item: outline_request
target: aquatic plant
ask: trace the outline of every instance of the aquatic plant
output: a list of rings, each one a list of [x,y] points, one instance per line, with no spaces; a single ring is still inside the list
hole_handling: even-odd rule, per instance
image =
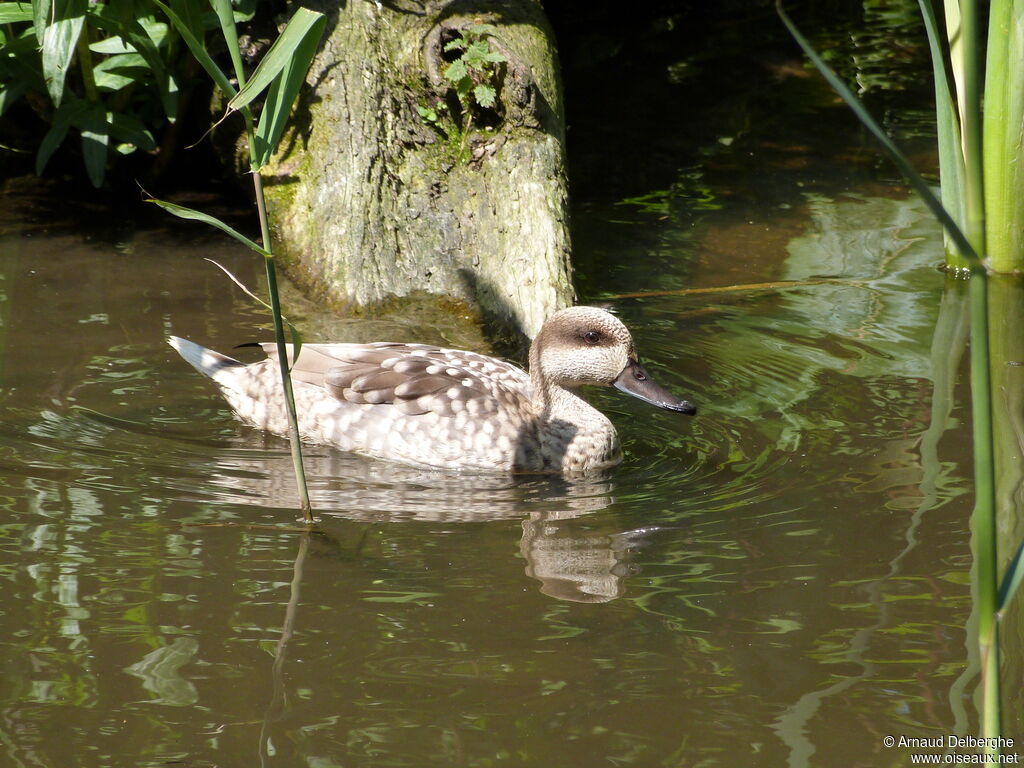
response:
[[[953,247],[947,249],[947,262],[952,274],[969,276],[972,417],[974,434],[975,505],[971,520],[976,610],[979,618],[977,636],[981,662],[982,728],[986,751],[994,751],[1001,728],[999,623],[1024,574],[1021,543],[1001,580],[998,575],[996,509],[996,460],[993,433],[989,309],[988,265],[1000,272],[1014,259],[996,262],[986,259],[989,247],[1003,248],[998,235],[989,240],[985,205],[991,195],[981,184],[989,164],[983,165],[978,16],[975,0],[946,3],[949,55],[957,62],[941,62],[937,20],[929,0],[921,0],[935,63],[940,152],[943,169],[943,199],[955,203],[953,212],[948,211],[842,80],[826,64],[777,3],[779,16],[810,60],[876,138],[941,223]],[[1024,20],[1024,3],[993,0],[990,37],[1007,34],[997,24],[1009,24],[1012,15]],[[1008,50],[1024,56],[1024,40],[1002,41],[989,50],[989,82],[1003,74]],[[998,116],[1017,115],[1016,150],[1022,140],[1024,105],[1019,83],[1013,96],[997,93],[995,99],[1003,98],[1014,106],[988,112],[994,122]],[[944,70],[949,63],[956,79],[956,92],[948,88]],[[1002,177],[1017,181],[1017,168]],[[1023,77],[1018,65],[1011,80]],[[1020,165],[1004,155],[1001,162]],[[1015,192],[1010,199],[1018,206]]]
[[[981,27],[977,0],[943,3],[940,14],[936,0],[919,0],[927,34],[933,64],[943,200],[976,248],[984,253],[988,269],[995,273],[1024,272],[1024,209],[1018,204],[1024,189],[1024,2],[1017,0],[993,0],[989,5],[989,22],[987,32]],[[966,266],[955,244],[950,245],[950,262],[955,266]]]
[[[301,451],[294,398],[286,350],[284,324],[281,309],[272,244],[260,170],[270,158],[286,127],[294,101],[303,83],[322,36],[325,20],[322,14],[299,8],[251,75],[247,79],[238,44],[238,37],[230,0],[211,0],[230,54],[239,89],[235,90],[228,77],[211,57],[202,40],[194,35],[187,21],[160,0],[152,0],[167,16],[186,42],[191,52],[228,101],[228,112],[239,112],[245,120],[251,172],[262,236],[262,245],[255,243],[223,222],[205,213],[158,200],[151,201],[177,216],[205,222],[227,233],[264,257],[278,355],[290,429],[290,445],[302,511],[307,524],[313,522]],[[249,105],[262,96],[263,100],[259,121],[255,122]],[[301,342],[292,328],[297,358]]]

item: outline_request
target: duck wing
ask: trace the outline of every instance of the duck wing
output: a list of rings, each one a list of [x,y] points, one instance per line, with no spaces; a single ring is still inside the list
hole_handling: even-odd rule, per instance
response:
[[[453,416],[465,412],[473,416],[491,414],[504,410],[519,412],[528,409],[530,400],[529,377],[523,370],[507,362],[475,353],[427,345],[380,342],[372,344],[307,344],[302,346],[298,362],[293,363],[290,345],[288,351],[294,379],[325,388],[338,401],[355,404],[392,405],[407,416],[432,412],[442,416]],[[276,358],[275,344],[262,344],[269,357]]]

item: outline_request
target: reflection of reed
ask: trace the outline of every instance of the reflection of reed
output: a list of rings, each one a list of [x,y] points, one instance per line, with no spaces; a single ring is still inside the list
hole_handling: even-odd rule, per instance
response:
[[[272,724],[284,719],[287,710],[286,689],[284,677],[284,668],[287,652],[287,646],[294,632],[295,623],[305,562],[312,533],[308,531],[302,534],[293,569],[293,576],[290,586],[290,593],[280,637],[275,650],[274,662],[272,666],[273,694],[264,716],[260,736],[259,756],[261,765],[266,765],[266,758],[272,755],[274,751],[270,729]]]
[[[1024,412],[1024,336],[1020,333],[1024,322],[1024,279],[1014,276],[988,276],[990,332],[989,339],[992,403],[993,443],[995,462],[997,563],[996,573],[1005,580],[1008,563],[1018,550],[1024,537]],[[1002,679],[1006,681],[1004,713],[1020,711],[1021,689],[1018,683],[1024,673],[1024,610],[1020,607],[1021,596],[1010,596],[998,623],[1002,662]]]
[[[966,297],[961,284],[950,280],[941,302],[931,345],[931,376],[933,384],[929,425],[920,436],[920,468],[905,460],[914,453],[909,448],[916,440],[894,441],[893,454],[880,456],[871,481],[878,492],[890,487],[886,482],[891,476],[884,468],[895,465],[898,474],[906,476],[896,482],[910,481],[909,472],[916,476],[919,502],[903,534],[907,544],[889,563],[888,573],[864,586],[868,600],[876,608],[878,618],[873,624],[857,631],[848,643],[845,659],[858,665],[861,671],[822,689],[805,693],[779,716],[773,725],[779,737],[790,750],[789,765],[804,765],[816,750],[809,736],[811,719],[815,717],[826,699],[841,695],[857,684],[876,675],[876,665],[870,660],[873,635],[891,625],[891,604],[886,599],[886,586],[903,570],[903,560],[919,546],[918,530],[927,512],[936,508],[942,501],[943,466],[938,451],[940,439],[953,423],[950,417],[953,408],[956,376],[967,341],[968,322]],[[962,688],[978,673],[976,644],[967,643],[969,666],[950,688],[950,705],[955,718],[957,733],[968,733],[968,720],[963,704]],[[968,624],[977,624],[973,612]]]

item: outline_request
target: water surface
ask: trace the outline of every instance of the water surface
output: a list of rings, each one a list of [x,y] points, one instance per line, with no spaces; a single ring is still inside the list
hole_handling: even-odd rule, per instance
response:
[[[784,143],[756,131],[727,131],[698,164],[681,161],[671,186],[581,199],[574,219],[581,299],[610,304],[633,330],[644,362],[664,384],[701,405],[699,416],[688,420],[607,391],[592,394],[621,430],[626,461],[605,476],[581,480],[463,476],[402,468],[314,447],[307,462],[320,528],[309,536],[298,526],[287,445],[235,422],[215,391],[164,343],[171,332],[220,349],[268,336],[263,312],[204,259],[213,257],[249,285],[259,286],[261,263],[222,239],[178,222],[126,223],[99,210],[67,218],[8,195],[0,246],[0,557],[1,763],[20,766],[314,766],[868,766],[909,764],[910,751],[884,747],[883,736],[977,735],[970,622],[970,440],[962,357],[962,300],[944,287],[938,230],[858,145],[801,135]],[[321,318],[297,313],[309,341],[333,331],[367,337],[395,324]],[[417,339],[453,343],[429,327],[416,327]],[[1006,733],[1020,733],[1019,713],[1009,713]]]

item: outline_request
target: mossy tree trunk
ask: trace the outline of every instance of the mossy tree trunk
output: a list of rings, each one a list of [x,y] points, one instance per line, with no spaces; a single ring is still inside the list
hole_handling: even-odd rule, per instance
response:
[[[265,171],[272,218],[282,258],[291,276],[316,298],[339,310],[355,310],[397,297],[426,293],[470,306],[494,321],[532,336],[549,313],[572,302],[564,149],[564,117],[553,37],[537,0],[476,3],[398,0],[308,3],[329,15],[328,34],[308,78],[310,85],[296,119],[299,129],[282,143],[281,155]],[[450,44],[483,22],[494,27],[480,36],[496,61],[474,74],[475,81],[493,86],[496,102],[488,108],[466,95],[460,97],[445,76],[448,66],[465,51]]]

